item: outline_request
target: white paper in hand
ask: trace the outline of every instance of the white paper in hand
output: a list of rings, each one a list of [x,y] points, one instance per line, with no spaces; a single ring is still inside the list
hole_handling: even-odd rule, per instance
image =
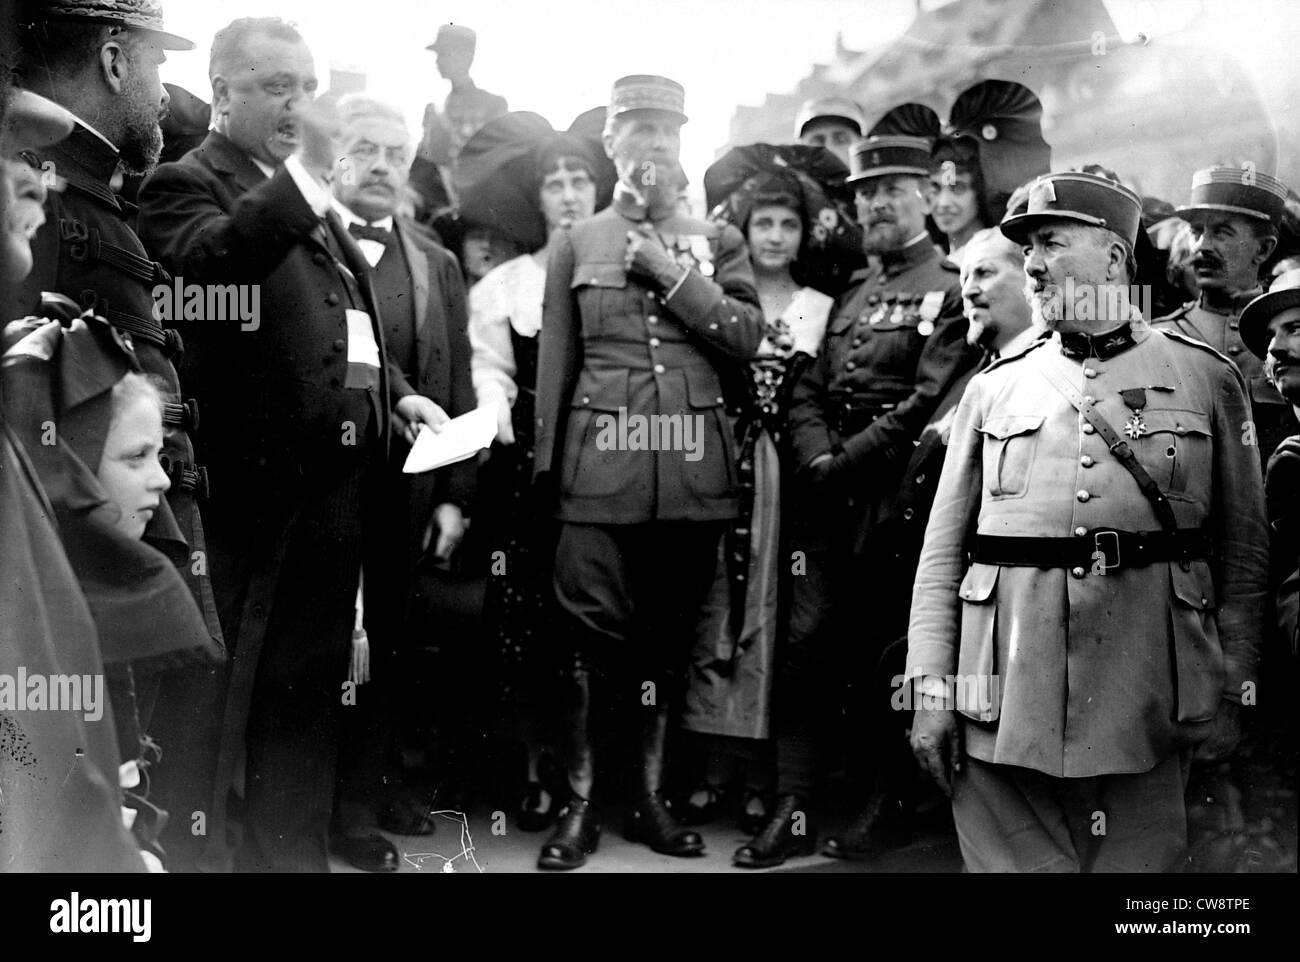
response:
[[[403,473],[422,473],[467,459],[490,445],[497,432],[496,406],[491,405],[479,408],[446,422],[440,432],[435,433],[427,425],[421,424],[417,438],[404,464]]]

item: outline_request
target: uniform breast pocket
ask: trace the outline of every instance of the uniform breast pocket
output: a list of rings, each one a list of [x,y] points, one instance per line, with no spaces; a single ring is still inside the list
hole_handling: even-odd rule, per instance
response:
[[[590,262],[578,265],[574,271],[571,286],[575,293],[582,315],[585,329],[589,335],[615,332],[620,327],[619,322],[628,312],[629,291],[626,270],[621,262]]]
[[[1193,481],[1199,470],[1207,479],[1212,468],[1212,430],[1208,415],[1198,411],[1166,409],[1145,410],[1140,418],[1144,428],[1144,435],[1128,442],[1139,461],[1164,492],[1171,493],[1195,493]]]
[[[1022,497],[1026,493],[1035,451],[1045,418],[1040,415],[1006,415],[987,419],[978,429],[985,437],[983,448],[983,468],[985,485],[991,497],[997,499]]]

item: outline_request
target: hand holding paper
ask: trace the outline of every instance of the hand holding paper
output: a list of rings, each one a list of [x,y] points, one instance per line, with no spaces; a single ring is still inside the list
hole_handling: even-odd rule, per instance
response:
[[[497,410],[495,405],[479,408],[444,423],[436,434],[424,424],[420,425],[417,437],[403,467],[404,473],[422,473],[467,459],[490,445],[497,432]]]

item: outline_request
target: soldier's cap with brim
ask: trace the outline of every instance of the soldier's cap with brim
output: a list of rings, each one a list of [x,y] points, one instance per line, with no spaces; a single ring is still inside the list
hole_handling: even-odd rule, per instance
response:
[[[33,92],[19,88],[11,88],[7,96],[3,121],[0,125],[0,157],[10,157],[24,150],[40,149],[61,141],[71,133],[75,123],[75,117],[63,107]]]
[[[1290,308],[1300,307],[1300,269],[1294,269],[1281,274],[1276,278],[1268,291],[1250,301],[1243,310],[1238,320],[1241,338],[1251,352],[1260,359],[1265,359],[1271,338],[1268,326],[1271,320],[1279,313]]]
[[[851,99],[841,96],[829,96],[805,101],[798,113],[795,125],[795,136],[800,138],[807,126],[815,120],[824,119],[840,120],[850,125],[861,135],[865,129],[865,120],[861,108]]]
[[[476,32],[470,28],[461,25],[448,23],[439,27],[436,38],[430,45],[426,46],[425,50],[436,51],[445,48],[465,48],[474,49],[476,45]]]
[[[26,20],[37,22],[59,21],[93,23],[130,28],[153,35],[158,46],[165,50],[189,51],[196,48],[192,41],[164,30],[163,11],[161,5],[150,0],[38,0],[29,5]]]
[[[850,158],[850,174],[845,183],[850,186],[871,178],[894,175],[929,177],[931,142],[928,138],[898,135],[879,135],[866,138],[853,146]]]
[[[1268,222],[1275,227],[1279,225],[1283,216],[1288,191],[1286,185],[1273,176],[1249,167],[1243,168],[1221,165],[1198,171],[1193,175],[1190,204],[1176,208],[1177,215],[1185,221],[1194,222],[1211,212],[1228,213]]]
[[[611,119],[636,111],[653,111],[671,114],[683,125],[689,119],[684,112],[684,89],[681,84],[666,77],[655,75],[627,75],[614,82],[607,111],[607,118]]]
[[[1024,212],[1013,213],[1001,222],[1000,227],[1005,236],[1024,245],[1030,231],[1052,221],[1066,221],[1107,229],[1124,239],[1132,250],[1136,242],[1141,220],[1141,200],[1135,192],[1108,178],[1081,172],[1042,175],[1029,186],[1027,202]]]

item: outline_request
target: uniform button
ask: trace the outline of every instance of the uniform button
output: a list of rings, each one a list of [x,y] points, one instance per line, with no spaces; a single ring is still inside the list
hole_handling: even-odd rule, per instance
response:
[[[722,404],[724,403],[724,399],[721,395],[715,398],[717,404]]]
[[[1091,423],[1084,423],[1081,429],[1084,434],[1093,434],[1095,431],[1095,429]]]
[[[734,315],[730,317],[730,322],[734,324],[738,322],[738,317]]]
[[[1090,395],[1086,395],[1084,400],[1091,404],[1095,404],[1096,402],[1095,398]]]
[[[340,353],[344,351],[346,347],[346,341],[343,339],[336,339],[332,344],[333,350]]]
[[[318,252],[314,254],[312,259],[314,263],[318,265],[322,265],[326,263],[326,256],[322,253]]]
[[[855,370],[856,366],[853,361],[848,361],[845,365],[845,369],[849,371]]]
[[[1209,607],[1209,601],[1206,597],[1202,597],[1201,600],[1202,607],[1207,608]]]
[[[1078,580],[1084,578],[1086,573],[1084,568],[1080,567],[1075,567],[1071,569],[1071,575]]]
[[[1092,467],[1095,463],[1093,457],[1085,454],[1080,459],[1080,463],[1083,467],[1088,468]]]
[[[650,324],[654,324],[658,322],[657,316],[652,314],[647,316],[647,322]]]
[[[852,347],[859,347],[862,343],[862,337],[855,337],[852,343]]]
[[[585,405],[590,403],[590,396],[582,396],[581,403]]]
[[[1077,536],[1086,536],[1087,532],[1086,528],[1082,526],[1079,526],[1074,529],[1074,534]]]
[[[1094,368],[1085,367],[1083,371],[1085,377],[1090,378],[1095,378],[1098,373]]]
[[[1228,353],[1232,355],[1236,355],[1240,353],[1241,349],[1238,345],[1233,345],[1228,348]]]
[[[1234,321],[1229,322],[1229,328],[1234,331],[1239,329],[1239,322],[1234,320]]]
[[[917,484],[923,484],[927,475],[923,473],[916,475],[915,482]]]
[[[656,364],[653,369],[656,374],[661,374],[665,373],[665,369],[664,365],[660,364]]]
[[[339,296],[336,292],[332,292],[326,296],[325,303],[332,306],[338,304],[340,300]]]
[[[1091,496],[1089,492],[1085,490],[1080,490],[1076,493],[1076,497],[1079,502],[1087,502]]]
[[[712,330],[717,330],[719,325],[715,322],[709,324],[709,328]]]
[[[912,508],[908,508],[903,511],[903,516],[905,520],[911,520],[914,515],[914,511]]]
[[[649,342],[651,347],[656,347],[660,346],[660,340],[657,338],[651,338]]]
[[[262,604],[254,604],[252,611],[255,617],[259,618],[263,617],[265,610]]]

